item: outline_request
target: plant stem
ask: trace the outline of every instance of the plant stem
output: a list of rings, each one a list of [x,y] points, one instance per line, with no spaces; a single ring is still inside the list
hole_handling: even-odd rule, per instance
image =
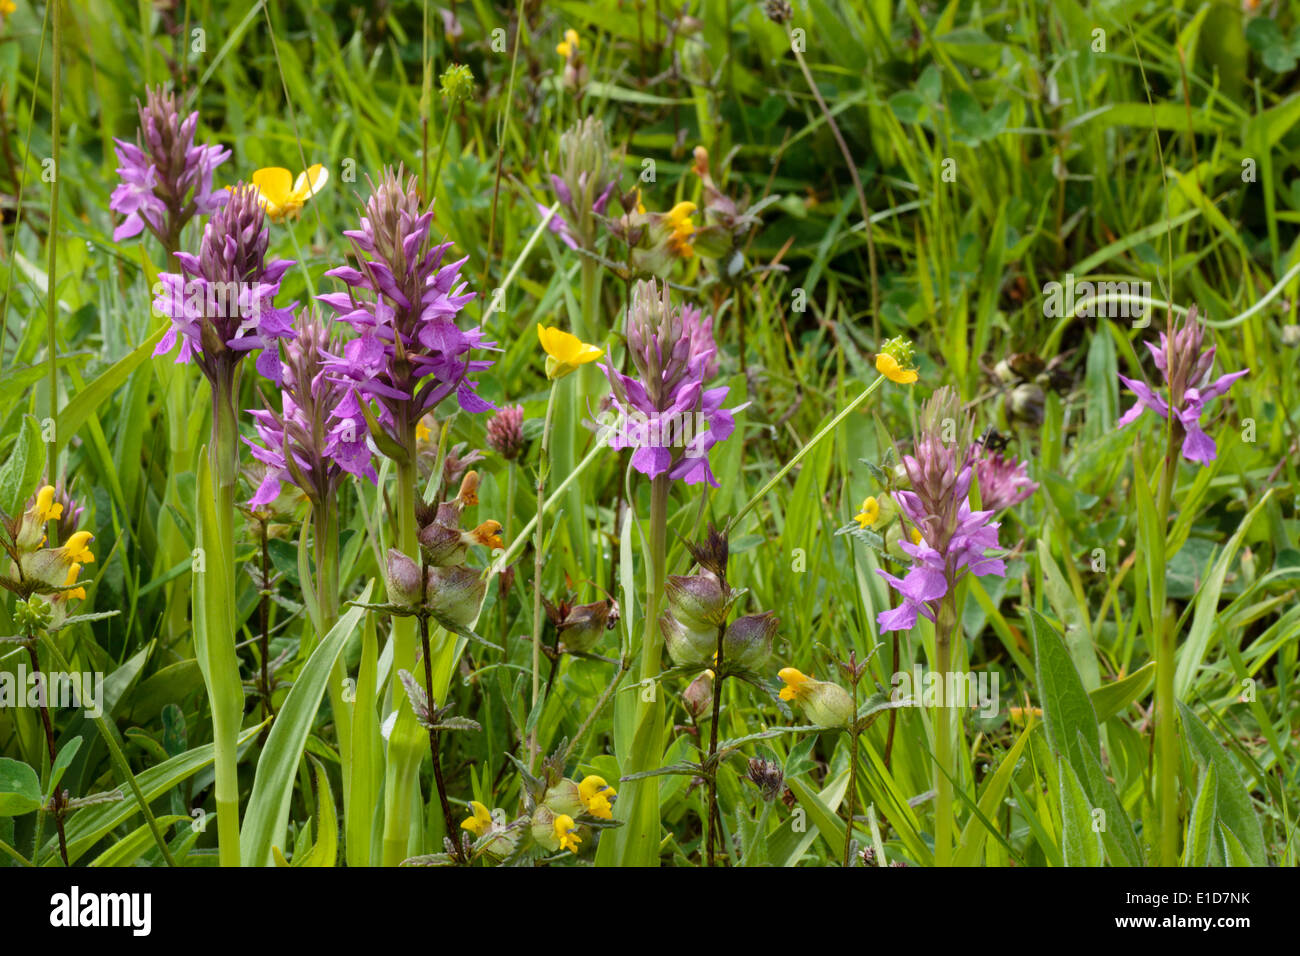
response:
[[[338,518],[335,501],[313,503],[313,548],[316,574],[315,589],[320,630],[315,643],[321,642],[337,622],[339,615],[339,589]],[[343,686],[347,671],[341,653],[329,677],[327,687],[338,739],[345,809],[350,796],[352,741],[352,728],[351,712],[343,696]]]
[[[456,838],[456,831],[441,766],[440,753],[440,732],[430,727],[428,733],[432,770],[444,820],[445,836],[453,841],[456,848],[455,855],[457,859],[461,858],[459,842]],[[434,692],[428,623],[427,617],[421,613],[418,618],[423,657],[428,705],[431,712],[437,708]],[[422,564],[421,569],[423,575],[424,569]]]
[[[855,716],[853,729],[849,730],[850,744],[850,773],[847,812],[847,819],[842,864],[843,868],[848,868],[850,864],[850,854],[852,842],[852,833],[856,808],[856,790],[858,763],[858,752],[860,731],[856,727],[857,722]],[[856,679],[853,683],[852,693],[854,705],[854,715],[858,713],[858,684]]]
[[[944,694],[940,694],[933,718],[935,741],[936,772],[935,835],[935,859],[938,866],[951,865],[953,822],[953,799],[952,782],[955,777],[952,745],[951,708]],[[950,591],[941,601],[935,627],[936,657],[935,665],[941,687],[947,688],[953,637],[957,623],[955,602]]]
[[[389,738],[385,786],[385,816],[383,846],[383,865],[396,866],[406,857],[412,834],[412,816],[418,793],[418,768],[422,750],[420,728],[409,705],[403,705],[401,693],[393,693],[392,704],[399,714]],[[406,456],[396,461],[397,491],[397,548],[414,561],[418,556],[418,532],[415,514],[416,489],[415,422],[408,422],[404,429]],[[392,622],[393,655],[391,672],[395,675],[402,669],[410,671],[414,668],[416,645],[416,623],[410,616],[398,616]]]
[[[569,487],[574,484],[590,465],[607,446],[597,442],[580,463],[553,491],[546,501],[545,511],[554,510],[555,504]],[[491,570],[492,574],[499,574],[505,569],[523,547],[536,527],[539,519],[536,514],[525,525],[507,548],[504,554],[497,558]]]
[[[886,379],[881,375],[821,429],[731,518],[728,522],[726,531],[730,532],[751,509],[828,434],[832,433],[842,420],[864,402]]]
[[[219,863],[224,867],[240,866],[239,827],[239,798],[237,741],[243,714],[243,691],[236,648],[236,587],[233,533],[238,452],[238,433],[236,413],[238,370],[235,366],[226,377],[212,384],[213,431],[209,454],[215,502],[216,548],[205,538],[206,561],[221,562],[223,594],[203,596],[206,607],[196,609],[196,613],[207,614],[207,607],[216,608],[215,620],[207,620],[207,649],[214,745],[214,791],[218,820]]]
[[[849,169],[863,219],[867,243],[872,302],[872,319],[873,337],[878,346],[880,340],[879,325],[879,287],[873,225],[871,220],[872,214],[866,200],[865,193],[853,158],[832,113],[814,80],[799,45],[794,42],[791,35],[791,47],[807,83],[836,141]]]
[[[531,708],[536,708],[540,693],[540,658],[542,623],[542,575],[544,555],[544,532],[545,486],[549,468],[550,443],[558,382],[553,382],[549,392],[539,454],[537,485],[537,518],[534,536],[533,621],[531,665]],[[534,766],[537,753],[536,722],[529,743],[529,761],[530,769]]]
[[[51,157],[55,174],[50,184],[50,198],[49,231],[47,239],[47,285],[46,292],[48,347],[49,399],[49,417],[53,427],[49,443],[47,471],[50,484],[55,484],[57,476],[58,432],[57,427],[58,406],[57,339],[56,329],[58,314],[56,288],[57,284],[59,189],[61,70],[62,31],[61,0],[54,0],[52,11],[52,37],[53,49],[51,83]]]
[[[1176,620],[1161,607],[1151,608],[1152,625],[1157,628],[1156,729],[1160,820],[1160,857],[1163,866],[1177,866],[1179,861],[1179,837],[1177,781],[1180,764],[1176,721]],[[1172,495],[1181,443],[1170,438],[1159,484],[1157,512],[1164,528],[1168,527]]]
[[[707,865],[711,867],[715,866],[715,820],[717,816],[717,779],[718,767],[716,763],[718,740],[721,700],[725,679],[723,642],[725,633],[725,624],[718,627],[715,660],[715,672],[718,676],[715,682],[712,704],[712,713],[708,759],[709,772],[706,776],[709,808],[706,826]]]
[[[136,778],[132,773],[113,730],[106,717],[102,715],[93,718],[108,749],[111,763],[118,778],[130,789],[166,864],[175,868],[176,863]],[[48,632],[43,638],[56,667],[65,672],[71,669]]]
[[[663,707],[661,699],[653,683],[661,670],[662,652],[662,637],[658,623],[659,608],[665,585],[666,565],[667,511],[670,481],[665,473],[652,479],[649,535],[646,544],[646,597],[639,680],[653,691],[649,698],[643,693],[638,702],[635,719],[634,739],[637,743],[629,754],[624,775],[657,768],[662,760],[662,732],[656,725],[662,723]],[[627,819],[633,823],[625,829],[621,865],[653,865],[657,855],[659,840],[659,788],[657,779],[649,778],[629,782],[618,804],[627,806]],[[635,850],[626,849],[635,840]]]
[[[64,823],[61,792],[55,786],[51,801],[51,811],[56,823],[60,852],[65,867],[70,867]],[[40,714],[44,731],[52,771],[57,758],[55,740],[48,708],[48,694],[42,694],[40,701]],[[39,681],[38,686],[45,687],[34,636],[29,634],[29,638],[26,644],[33,670]]]

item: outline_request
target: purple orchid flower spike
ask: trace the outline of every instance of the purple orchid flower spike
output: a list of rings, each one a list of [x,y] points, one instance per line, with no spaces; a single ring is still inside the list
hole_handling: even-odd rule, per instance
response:
[[[561,135],[559,149],[561,165],[559,174],[550,174],[552,190],[560,208],[548,223],[548,228],[570,249],[594,249],[597,232],[597,217],[604,214],[617,183],[617,170],[610,164],[608,142],[603,124],[599,119],[588,117]],[[538,211],[544,215],[548,209],[548,205],[536,203]]]
[[[707,461],[710,448],[731,435],[735,428],[734,414],[749,403],[726,410],[722,406],[730,388],[724,386],[705,390],[704,381],[717,373],[717,348],[712,335],[712,320],[692,305],[673,308],[667,288],[652,280],[635,284],[627,321],[628,353],[636,375],[626,375],[602,364],[611,385],[610,403],[620,418],[608,433],[608,445],[616,449],[633,448],[632,467],[652,479],[662,474],[689,484],[705,483],[719,487]]]
[[[462,409],[475,413],[496,408],[476,394],[475,374],[492,366],[492,361],[470,357],[478,350],[494,348],[478,327],[463,329],[455,322],[462,308],[474,298],[458,275],[467,258],[443,264],[452,242],[436,243],[432,239],[433,207],[421,211],[415,177],[406,177],[403,170],[387,169],[373,187],[358,229],[344,232],[353,242],[356,267],[342,266],[325,273],[346,283],[349,290],[317,297],[358,334],[324,362],[330,379],[349,390],[350,398],[335,409],[336,428],[363,418],[363,403],[377,402],[377,425],[395,444],[413,457],[415,429],[421,418],[453,393]]]
[[[279,386],[281,371],[278,340],[291,338],[294,303],[282,310],[273,306],[284,273],[295,263],[291,260],[265,260],[270,235],[255,190],[238,186],[205,226],[198,255],[176,252],[182,272],[160,274],[154,307],[173,322],[155,349],[154,356],[168,353],[180,343],[177,363],[197,363],[211,383],[232,383],[236,364],[251,350],[261,350],[255,364],[259,372]]]
[[[120,139],[114,140],[121,180],[110,197],[110,210],[126,217],[113,231],[114,242],[135,237],[147,228],[170,253],[176,250],[182,229],[196,215],[209,215],[227,202],[226,190],[213,190],[214,170],[232,154],[218,145],[194,145],[199,113],[195,112],[181,119],[174,94],[156,88],[147,90],[145,104],[138,106],[140,128],[135,145]]]
[[[991,521],[994,510],[972,511],[968,500],[973,470],[972,426],[969,416],[962,414],[959,398],[947,386],[936,391],[921,411],[921,427],[913,454],[903,456],[903,465],[913,489],[893,493],[904,515],[917,529],[913,540],[899,545],[913,560],[913,565],[902,579],[881,570],[876,571],[904,598],[900,607],[878,613],[877,622],[882,631],[909,630],[921,616],[934,622],[941,601],[950,595],[962,576],[1006,575],[1003,559],[985,556],[987,551],[998,548],[998,523]],[[953,422],[960,423],[954,440],[943,440]]]
[[[1174,326],[1171,338],[1160,332],[1160,343],[1145,342],[1173,400],[1175,426],[1175,441],[1185,459],[1204,465],[1217,459],[1216,444],[1202,428],[1201,419],[1207,403],[1224,395],[1235,381],[1249,373],[1249,369],[1229,373],[1211,381],[1216,346],[1202,351],[1204,328],[1197,316],[1197,310],[1194,305],[1183,322]],[[1144,410],[1150,410],[1163,419],[1168,419],[1170,400],[1143,382],[1118,375],[1120,379],[1139,400],[1116,422],[1119,428],[1137,420]]]
[[[299,317],[297,333],[286,348],[280,413],[264,400],[265,408],[250,410],[261,445],[245,438],[254,458],[266,465],[264,478],[249,504],[255,508],[272,503],[280,494],[283,482],[287,480],[302,490],[317,508],[331,501],[346,473],[377,482],[364,419],[355,405],[355,396],[350,389],[330,380],[325,374],[324,359],[328,354],[329,330],[317,315]],[[330,426],[340,409],[344,411],[340,421]]]

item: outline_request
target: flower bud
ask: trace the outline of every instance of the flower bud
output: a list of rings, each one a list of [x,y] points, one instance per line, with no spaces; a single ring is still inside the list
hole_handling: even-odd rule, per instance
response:
[[[784,775],[781,767],[772,761],[756,757],[749,760],[747,777],[758,787],[763,799],[770,802],[782,793],[784,782]]]
[[[800,696],[799,700],[808,719],[817,726],[828,728],[847,726],[856,715],[851,695],[838,684],[821,681],[808,681],[805,693]]]
[[[396,604],[411,606],[420,602],[422,598],[421,579],[419,566],[410,558],[397,549],[391,547],[387,553],[387,578],[390,599]]]
[[[777,675],[786,685],[780,692],[780,699],[797,702],[802,707],[804,715],[811,723],[824,728],[845,727],[856,717],[853,699],[849,693],[837,684],[816,680],[792,667],[785,667]]]
[[[430,568],[428,572],[429,600],[430,609],[443,621],[458,628],[468,628],[478,616],[486,591],[486,584],[477,571],[463,566],[440,568]]]
[[[759,614],[742,616],[733,621],[727,630],[723,639],[723,661],[725,665],[757,671],[766,664],[771,655],[773,639],[778,625],[774,612],[769,611]]]
[[[610,619],[614,602],[607,600],[577,606],[569,609],[563,620],[556,625],[562,637],[565,650],[582,653],[588,651],[599,642],[608,628],[613,626]],[[617,613],[614,612],[613,620],[617,622]]]
[[[522,427],[524,413],[522,405],[505,406],[486,424],[487,445],[507,460],[512,460],[518,457],[523,447],[524,441]]]
[[[704,631],[714,628],[725,622],[730,602],[721,582],[717,576],[707,571],[703,571],[695,575],[686,576],[672,575],[667,578],[665,593],[668,610],[684,624],[696,630]]]
[[[710,710],[712,705],[714,689],[714,676],[712,670],[705,670],[691,682],[682,694],[682,701],[685,708],[692,718],[698,719]]]
[[[14,621],[20,631],[26,634],[30,634],[48,627],[52,623],[53,615],[53,610],[50,604],[38,596],[34,595],[27,601],[16,601],[14,609]]]
[[[428,564],[433,567],[440,567],[464,563],[467,548],[459,529],[434,521],[421,529],[418,535],[418,541]]]
[[[581,796],[578,782],[565,778],[548,789],[543,799],[542,803],[556,814],[566,814],[572,817],[580,816],[585,809]]]
[[[696,664],[711,660],[716,652],[717,646],[716,627],[705,630],[698,630],[687,626],[671,614],[666,612],[660,616],[660,629],[670,656],[675,664],[680,665]]]
[[[1045,393],[1039,385],[1031,383],[1021,383],[1006,398],[1007,411],[1013,419],[1032,424],[1040,424],[1044,421],[1045,405]]]

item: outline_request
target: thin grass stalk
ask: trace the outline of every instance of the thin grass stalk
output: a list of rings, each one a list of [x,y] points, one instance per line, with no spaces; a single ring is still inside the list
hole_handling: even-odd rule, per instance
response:
[[[53,48],[51,86],[51,155],[55,174],[50,184],[50,196],[49,231],[47,239],[47,270],[46,303],[47,308],[49,416],[52,427],[47,453],[48,459],[47,469],[49,480],[53,484],[57,477],[58,443],[58,427],[57,320],[58,315],[57,298],[59,187],[61,76],[62,34],[61,0],[56,0],[52,5],[52,36]]]
[[[1152,626],[1157,628],[1156,727],[1158,794],[1160,825],[1160,857],[1162,866],[1177,866],[1179,862],[1179,836],[1177,779],[1181,761],[1178,746],[1175,678],[1176,666],[1177,624],[1173,615],[1167,615],[1164,607],[1152,607],[1151,612]],[[1171,443],[1167,450],[1158,489],[1157,515],[1161,523],[1162,532],[1168,525],[1171,502],[1180,451],[1171,436]]]
[[[537,518],[534,535],[533,622],[531,664],[531,708],[537,708],[540,691],[540,657],[542,622],[542,577],[544,553],[544,525],[543,518],[546,502],[545,487],[549,469],[550,444],[556,401],[556,393],[559,385],[557,381],[552,383],[548,399],[540,448],[536,489],[537,499]],[[533,768],[537,755],[537,733],[535,724],[529,742],[529,764]]]

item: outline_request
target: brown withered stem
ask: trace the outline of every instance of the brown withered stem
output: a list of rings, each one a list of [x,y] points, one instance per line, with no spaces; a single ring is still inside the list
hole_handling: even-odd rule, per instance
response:
[[[48,693],[44,692],[47,686],[43,676],[36,646],[36,636],[28,630],[26,645],[33,669],[42,690],[39,707],[51,768],[53,768],[56,760],[56,746],[48,706]],[[60,854],[65,868],[70,866],[64,822],[64,793],[56,787],[51,800],[50,810],[55,820],[58,835]]]

